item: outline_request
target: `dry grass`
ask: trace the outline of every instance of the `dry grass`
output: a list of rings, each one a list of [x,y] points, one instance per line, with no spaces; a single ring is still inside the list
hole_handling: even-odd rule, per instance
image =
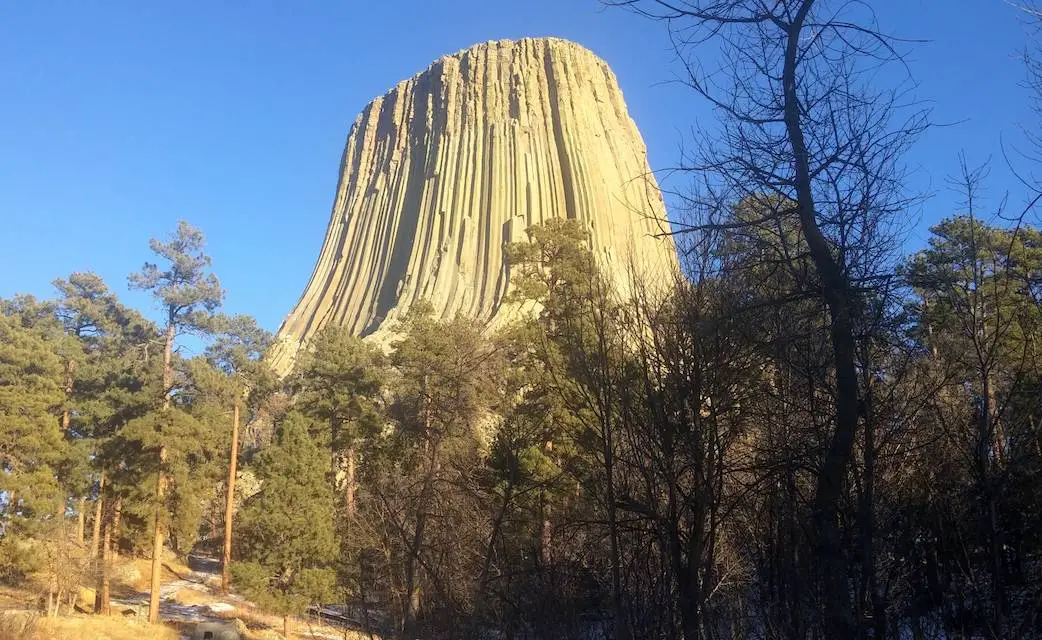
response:
[[[27,590],[4,585],[0,585],[0,611],[25,608],[28,603],[32,601],[32,596]]]
[[[0,586],[0,640],[177,640],[179,628],[192,629],[193,623],[169,623],[161,625],[149,625],[141,619],[120,617],[116,605],[113,617],[76,614],[50,619],[34,611],[39,603],[31,591]],[[236,609],[213,615],[214,619],[241,620],[246,628],[245,640],[282,640],[282,617],[260,610],[246,602],[233,600]],[[111,589],[114,598],[149,590],[150,560],[121,557],[113,569]],[[364,640],[369,640],[369,635],[350,631],[345,635],[342,629],[323,624],[318,620],[293,618],[291,624],[291,640],[306,640],[321,636]],[[174,600],[181,605],[202,605],[229,600],[220,596],[213,584],[204,589],[184,588],[175,593]],[[178,579],[190,570],[178,562],[167,559],[164,563],[163,582]],[[83,606],[89,611],[92,607],[92,601]],[[322,635],[312,637],[311,629]]]
[[[37,614],[30,612],[21,612],[7,611],[0,614],[0,640],[35,640],[39,637],[38,632],[38,628],[39,618]]]
[[[128,561],[137,570],[128,572],[136,578],[133,582],[122,584],[138,591],[146,591],[150,590],[151,572],[151,560],[136,558]],[[190,572],[189,568],[176,559],[165,558],[162,564],[162,570],[161,579],[163,583],[179,579]],[[117,571],[116,581],[120,582]]]
[[[173,598],[176,603],[183,605],[199,605],[210,604],[216,601],[213,596],[204,592],[194,589],[185,588],[179,590],[175,593]]]
[[[114,617],[75,616],[69,617],[47,618],[31,613],[9,612],[0,617],[0,640],[178,640],[178,632],[168,625],[150,625],[140,621]]]
[[[247,629],[245,636],[246,640],[282,640],[282,617],[250,607],[243,607],[234,611],[220,614],[219,617],[229,621],[235,619],[242,621]],[[311,620],[293,617],[291,621],[290,640],[309,640],[316,637],[334,637],[346,640],[370,640],[374,637],[380,640],[379,636],[371,636],[367,633],[353,630],[346,630],[328,625],[314,619]],[[311,630],[320,635],[312,635]]]

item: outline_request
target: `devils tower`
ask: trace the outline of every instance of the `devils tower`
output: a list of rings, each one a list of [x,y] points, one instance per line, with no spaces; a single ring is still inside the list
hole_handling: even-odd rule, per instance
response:
[[[677,262],[673,241],[660,235],[667,229],[663,199],[648,167],[646,146],[628,113],[614,74],[602,60],[580,45],[554,38],[490,41],[442,58],[371,102],[354,121],[344,150],[337,189],[323,247],[305,291],[280,328],[271,364],[281,374],[289,370],[297,352],[322,327],[333,322],[360,336],[386,337],[414,303],[426,299],[444,319],[460,313],[493,324],[513,312],[502,304],[510,282],[504,245],[526,239],[525,229],[550,218],[578,219],[589,229],[592,249],[600,265],[624,293],[635,272],[646,278],[668,278]]]

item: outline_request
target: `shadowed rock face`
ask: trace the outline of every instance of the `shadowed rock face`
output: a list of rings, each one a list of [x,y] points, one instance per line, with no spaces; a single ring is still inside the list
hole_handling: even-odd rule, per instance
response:
[[[650,278],[669,277],[677,262],[673,241],[652,237],[666,228],[664,205],[647,163],[645,145],[629,115],[613,73],[603,61],[581,46],[556,38],[491,41],[443,58],[370,103],[353,123],[342,159],[339,182],[323,247],[307,288],[281,327],[271,364],[282,375],[290,369],[296,353],[322,327],[330,322],[387,344],[395,325],[416,301],[427,300],[444,319],[462,314],[496,325],[517,314],[517,310],[501,304],[509,286],[505,244],[526,239],[525,228],[550,218],[565,217],[583,221],[591,232],[592,251],[625,295],[633,270]]]

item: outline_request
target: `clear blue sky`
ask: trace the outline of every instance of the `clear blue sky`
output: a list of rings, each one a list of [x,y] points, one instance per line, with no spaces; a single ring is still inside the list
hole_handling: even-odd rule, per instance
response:
[[[133,305],[149,308],[141,294],[126,294],[126,276],[148,258],[147,238],[168,234],[182,217],[205,230],[217,274],[228,290],[227,311],[252,314],[273,331],[303,290],[323,239],[343,145],[351,122],[366,103],[440,56],[489,39],[552,35],[573,39],[602,56],[616,71],[631,111],[648,144],[653,169],[675,164],[682,136],[696,121],[709,122],[712,114],[689,91],[667,82],[676,71],[662,26],[591,0],[243,1],[153,1],[59,2],[6,0],[0,12],[0,297],[22,292],[51,296],[50,281],[76,270],[94,270]],[[952,211],[956,197],[944,184],[962,149],[974,163],[994,156],[991,196],[1011,189],[1013,204],[1023,199],[1000,159],[1000,136],[1015,144],[1022,127],[1038,124],[1026,106],[1022,65],[1015,57],[1028,35],[1017,13],[1002,0],[882,0],[875,2],[884,28],[899,35],[931,41],[915,48],[909,60],[920,98],[933,102],[936,122],[961,124],[929,132],[909,156],[915,189],[936,194],[919,212],[922,220],[906,246],[920,246],[927,225]]]

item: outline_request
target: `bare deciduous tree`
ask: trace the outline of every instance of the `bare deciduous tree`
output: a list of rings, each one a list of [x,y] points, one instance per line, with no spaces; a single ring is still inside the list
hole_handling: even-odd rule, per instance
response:
[[[667,23],[675,51],[684,63],[683,81],[712,104],[721,117],[719,129],[702,137],[698,154],[681,168],[698,174],[703,189],[691,202],[729,213],[734,202],[754,202],[754,214],[746,219],[714,220],[685,228],[695,232],[714,225],[761,226],[798,230],[800,243],[814,268],[812,274],[796,274],[801,291],[818,295],[828,308],[835,407],[829,443],[817,467],[811,520],[814,533],[814,581],[826,614],[823,628],[829,637],[854,637],[858,625],[851,602],[850,571],[842,551],[840,504],[854,449],[862,401],[856,362],[856,333],[865,290],[876,282],[878,268],[892,248],[887,227],[909,204],[902,191],[900,155],[927,123],[925,110],[908,105],[901,87],[877,91],[868,80],[883,65],[901,63],[900,41],[881,32],[867,2],[798,0],[621,0],[613,3]],[[717,68],[707,68],[697,57],[710,42],[718,46]]]

